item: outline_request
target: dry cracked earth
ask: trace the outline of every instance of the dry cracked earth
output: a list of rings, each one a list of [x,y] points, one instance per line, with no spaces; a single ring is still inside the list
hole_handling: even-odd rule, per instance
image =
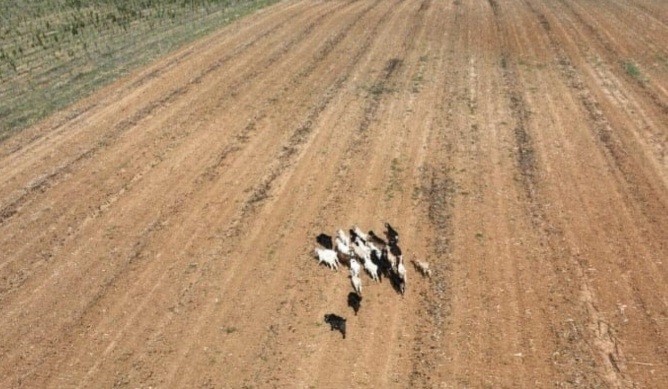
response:
[[[665,0],[448,0],[284,1],[237,22],[117,82],[0,144],[0,387],[315,387],[454,387],[562,387],[659,388],[668,386],[668,8]],[[399,230],[405,258],[427,260],[435,273],[427,280],[409,268],[407,294],[402,298],[385,283],[375,284],[364,276],[364,299],[358,317],[345,304],[351,286],[344,269],[334,272],[314,260],[315,235],[355,224],[379,231],[387,220]],[[330,311],[348,317],[348,338],[329,330],[321,318]]]

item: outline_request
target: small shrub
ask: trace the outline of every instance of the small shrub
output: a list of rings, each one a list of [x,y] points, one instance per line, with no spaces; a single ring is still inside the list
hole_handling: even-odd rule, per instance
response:
[[[632,61],[625,61],[623,64],[624,68],[629,75],[636,79],[641,80],[642,80],[642,74],[640,70],[636,64]]]

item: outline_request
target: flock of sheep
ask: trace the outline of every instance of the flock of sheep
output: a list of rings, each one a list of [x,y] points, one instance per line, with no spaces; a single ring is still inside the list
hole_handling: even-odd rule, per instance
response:
[[[389,223],[385,223],[385,239],[381,238],[372,231],[365,233],[354,225],[347,233],[339,228],[334,239],[330,236],[322,233],[315,239],[323,248],[316,248],[315,252],[319,264],[323,263],[336,271],[341,264],[348,265],[350,273],[350,278],[353,290],[348,296],[348,304],[354,311],[356,316],[360,308],[362,299],[362,281],[360,275],[363,267],[372,280],[378,282],[384,277],[389,279],[395,290],[403,295],[406,291],[407,273],[399,243],[399,234]],[[333,314],[327,314],[324,321],[330,324],[331,330],[339,330],[345,339],[346,329],[346,318]],[[427,263],[420,261],[412,261],[416,268],[425,276],[431,276],[431,272]]]

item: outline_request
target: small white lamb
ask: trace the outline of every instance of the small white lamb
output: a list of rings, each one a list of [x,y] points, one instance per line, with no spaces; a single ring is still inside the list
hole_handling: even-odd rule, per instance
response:
[[[356,241],[352,243],[352,249],[355,254],[361,259],[366,260],[370,260],[370,258],[371,250],[363,244],[357,241]]]
[[[398,256],[399,261],[397,267],[397,272],[401,282],[400,283],[400,289],[402,296],[405,292],[405,290],[407,282],[407,276],[406,269],[404,265],[402,256]]]
[[[318,262],[319,264],[324,262],[329,267],[334,270],[338,270],[338,264],[339,266],[338,257],[334,250],[317,248],[316,247],[315,252],[318,258]]]
[[[356,293],[361,296],[362,294],[362,284],[361,279],[356,275],[352,275],[351,273],[351,282]]]
[[[338,252],[341,254],[345,256],[350,256],[351,254],[350,246],[342,239],[338,236],[335,239],[335,246]]]
[[[368,272],[372,279],[377,282],[379,281],[378,272],[378,266],[375,264],[369,259],[365,259],[363,265],[364,265],[364,269]]]
[[[359,263],[356,259],[352,258],[350,262],[350,272],[351,276],[358,277],[361,270],[361,267]]]
[[[406,269],[404,265],[402,257],[399,257],[399,262],[397,266],[397,272],[400,278],[404,281],[406,281],[406,275],[407,277],[406,270]]]

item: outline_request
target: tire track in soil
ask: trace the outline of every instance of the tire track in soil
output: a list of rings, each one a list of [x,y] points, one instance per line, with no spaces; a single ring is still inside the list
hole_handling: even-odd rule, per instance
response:
[[[286,25],[289,20],[284,20],[261,34],[255,39],[242,45],[223,58],[215,62],[199,74],[192,78],[184,85],[171,90],[167,95],[147,104],[129,117],[118,122],[109,133],[105,133],[96,144],[64,164],[54,169],[49,173],[34,180],[14,199],[0,208],[0,226],[15,215],[23,204],[31,200],[34,195],[44,194],[52,187],[60,183],[59,178],[65,176],[83,161],[88,160],[109,146],[122,135],[129,130],[137,126],[139,122],[145,118],[154,114],[159,109],[167,109],[169,105],[198,85],[202,84],[203,80],[214,72],[220,69],[227,63]],[[241,84],[251,82],[253,77],[241,77]],[[266,67],[268,69],[278,58],[274,58]],[[310,29],[316,24],[312,23]]]
[[[258,113],[241,132],[235,136],[236,142],[227,146],[218,154],[218,158],[214,165],[209,167],[209,178],[212,178],[219,165],[235,151],[241,150],[241,146],[249,141],[249,136],[255,129],[256,122],[265,116],[265,110]],[[307,25],[306,29],[295,38],[282,47],[280,51],[268,59],[262,69],[268,69],[292,47],[301,40],[325,17],[332,13],[328,12],[315,19],[312,23]],[[103,201],[103,206],[107,208],[118,200],[122,194],[130,194],[127,183],[120,183],[121,189],[108,199]],[[49,180],[57,173],[53,173],[31,184],[30,191],[46,192],[45,186],[49,187]],[[150,170],[158,165],[168,157],[163,152],[156,161],[150,164],[150,169],[146,169],[134,176],[129,182],[138,185],[138,181]],[[166,149],[174,153],[178,152],[177,146],[185,141],[186,137],[183,133],[176,141],[170,143]],[[237,90],[261,73],[261,71],[254,71],[252,77],[245,77],[232,88]],[[26,281],[26,277],[22,276],[17,280],[13,280],[9,288],[14,289]],[[276,95],[266,101],[275,101],[285,92],[286,87]],[[96,211],[81,223],[80,228],[91,218],[98,216],[100,212]],[[145,109],[149,111],[163,104],[159,102],[151,105]],[[175,96],[169,95],[162,100],[174,100]],[[299,85],[298,80],[293,79],[290,85]],[[67,242],[65,240],[58,243],[58,248]],[[309,72],[301,72],[301,76],[308,76]],[[0,270],[9,263],[0,264]],[[80,159],[87,158],[91,155],[85,154]],[[130,119],[129,123],[139,121]],[[0,213],[0,225],[3,219]],[[77,236],[74,232],[70,237]],[[311,72],[314,66],[311,62]],[[236,93],[231,93],[227,96],[232,96]],[[187,136],[193,133],[188,131]],[[342,7],[346,3],[340,3]],[[140,116],[145,116],[142,112]]]
[[[568,382],[586,382],[591,385],[600,385],[605,382],[614,387],[621,387],[627,378],[619,367],[623,365],[623,356],[611,331],[599,332],[590,331],[602,320],[596,309],[583,266],[567,247],[563,247],[564,234],[547,216],[539,189],[540,185],[537,173],[538,168],[532,138],[529,132],[530,126],[530,117],[522,92],[521,82],[515,65],[510,58],[506,39],[508,35],[502,24],[503,15],[499,5],[493,0],[488,0],[493,10],[497,30],[501,39],[501,67],[510,109],[515,123],[514,132],[517,149],[517,164],[524,189],[529,213],[535,229],[540,233],[539,238],[546,249],[545,254],[550,259],[550,263],[563,271],[564,267],[578,280],[580,297],[584,297],[583,306],[575,308],[581,311],[583,324],[573,319],[568,323],[573,327],[569,330],[552,329],[559,345],[560,350],[567,350],[567,358],[572,358],[577,361],[589,361],[594,371],[570,371],[566,368],[569,364],[558,364]],[[561,284],[564,290],[573,293],[577,292],[560,276],[556,281]],[[538,18],[542,28],[547,29],[545,18]],[[571,258],[570,263],[563,263],[563,258]],[[553,51],[559,50],[559,46],[552,44]],[[575,297],[570,301],[582,301],[582,299]],[[602,366],[603,372],[596,372]],[[591,354],[594,350],[598,356]]]
[[[443,346],[444,334],[448,327],[447,321],[451,314],[452,292],[450,288],[453,226],[452,221],[453,198],[455,191],[455,184],[451,174],[452,165],[451,156],[453,142],[451,130],[454,123],[452,115],[457,97],[456,84],[449,82],[444,78],[443,85],[436,97],[434,113],[427,121],[429,125],[426,137],[428,147],[424,154],[430,156],[427,161],[422,161],[417,169],[419,173],[418,181],[421,185],[418,203],[423,219],[429,222],[431,232],[428,240],[431,251],[426,259],[430,265],[432,272],[426,291],[421,291],[418,311],[420,316],[412,349],[412,366],[408,381],[410,387],[434,387],[441,376],[435,373],[444,362]],[[452,51],[455,46],[456,34],[449,34],[449,38],[438,56],[442,61],[442,65],[436,70],[449,69],[448,78],[456,80],[461,78],[460,69],[454,62],[455,55]],[[461,23],[460,3],[453,2],[450,23],[453,27],[453,31],[459,31]]]
[[[621,177],[614,175],[624,188],[626,193],[631,195],[633,199],[625,202],[636,206],[651,225],[662,225],[662,218],[656,216],[668,213],[668,211],[660,201],[661,197],[638,167],[630,160],[628,155],[603,112],[598,102],[584,82],[580,74],[559,44],[550,27],[546,17],[529,2],[525,1],[529,10],[541,21],[541,25],[549,39],[550,45],[559,69],[559,73],[565,84],[574,90],[574,95],[580,103],[587,118],[593,136],[606,152],[607,160],[613,170],[621,173]],[[590,322],[587,329],[593,346],[600,354],[604,371],[601,376],[608,384],[616,387],[633,386],[638,385],[629,377],[627,362],[615,329],[608,321],[605,314],[597,308],[598,304],[586,275],[587,265],[580,256],[567,251],[568,257],[574,258],[577,274],[583,281],[581,291],[582,297]],[[656,334],[662,334],[661,325],[656,320],[650,319],[648,321]],[[634,298],[639,306],[645,306],[637,289]],[[558,229],[554,231],[557,239],[563,239],[563,230]],[[584,332],[573,323],[576,332]],[[643,307],[643,313],[648,311]],[[658,231],[663,229],[657,226]]]

